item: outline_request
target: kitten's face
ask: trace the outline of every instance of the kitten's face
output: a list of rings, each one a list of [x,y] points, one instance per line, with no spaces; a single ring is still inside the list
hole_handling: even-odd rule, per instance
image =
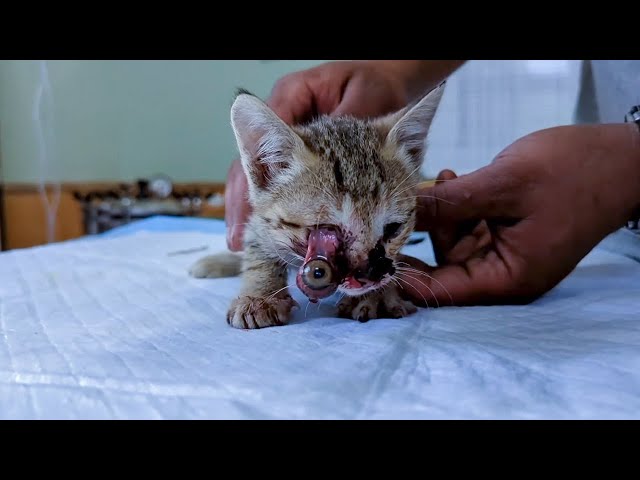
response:
[[[443,91],[442,86],[432,92],[414,107],[380,119],[368,120],[322,117],[304,126],[289,128],[261,101],[248,94],[239,94],[232,109],[232,122],[249,184],[249,194],[254,213],[247,234],[247,241],[259,246],[266,255],[289,262],[297,267],[317,248],[324,249],[340,275],[338,289],[349,295],[361,295],[388,284],[394,272],[395,258],[413,230],[415,222],[415,186],[418,181],[427,133]],[[305,294],[305,287],[299,283]]]

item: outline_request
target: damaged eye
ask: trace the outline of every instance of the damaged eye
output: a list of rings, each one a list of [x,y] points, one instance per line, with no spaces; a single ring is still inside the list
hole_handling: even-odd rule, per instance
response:
[[[315,259],[308,262],[303,269],[303,281],[309,288],[317,290],[326,288],[332,284],[333,280],[333,276],[331,266],[325,260],[319,259]]]
[[[401,228],[402,224],[397,222],[395,223],[391,223],[386,225],[383,232],[384,240],[388,240],[396,236]]]

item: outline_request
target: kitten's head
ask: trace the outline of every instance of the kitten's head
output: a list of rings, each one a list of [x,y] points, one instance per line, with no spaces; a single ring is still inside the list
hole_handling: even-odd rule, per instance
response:
[[[339,273],[339,289],[348,295],[360,295],[385,285],[394,273],[395,258],[413,230],[415,223],[415,188],[425,152],[427,135],[444,90],[441,84],[415,105],[384,117],[366,120],[349,117],[322,116],[304,125],[289,127],[261,99],[242,91],[236,98],[231,110],[231,120],[249,187],[249,199],[253,209],[253,214],[245,240],[276,260],[280,259],[298,266],[314,252],[321,249]],[[314,296],[298,283],[308,296]]]

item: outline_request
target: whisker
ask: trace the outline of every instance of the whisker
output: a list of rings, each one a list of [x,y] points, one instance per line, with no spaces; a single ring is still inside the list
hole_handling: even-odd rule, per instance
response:
[[[425,272],[420,271],[414,268],[398,267],[397,267],[399,270],[404,271],[409,271],[418,274],[422,275],[437,283],[447,294],[450,300],[452,305],[454,304],[453,299],[450,293],[446,287],[438,280],[432,276]],[[399,262],[402,263],[406,263],[404,262]]]
[[[312,171],[309,167],[305,165],[304,167],[307,172],[309,173],[318,181],[319,185],[317,184],[313,184],[312,186],[324,192],[330,199],[337,200],[336,196],[332,193],[327,190],[326,189],[326,188],[322,186],[324,183],[318,176],[316,172]]]
[[[318,303],[317,311],[319,312],[321,307],[322,303],[325,299],[320,299]]]
[[[411,275],[406,272],[401,272],[397,275],[399,279],[401,274],[416,281],[425,287],[425,288],[429,290],[432,295],[433,295],[436,302],[436,305],[439,309],[439,302],[434,293],[432,289],[424,283],[417,278]]]
[[[406,186],[406,187],[400,190],[395,192],[395,194],[394,198],[403,193],[410,190],[417,188],[418,186],[417,184],[413,184],[413,185]]]
[[[337,200],[336,199],[335,195],[330,192],[325,188],[318,185],[312,185],[317,188],[328,196],[330,199],[335,200]],[[320,181],[319,179],[318,181]]]
[[[290,266],[292,266],[298,268],[304,263],[304,258],[292,251],[288,249],[289,250],[285,251],[285,255],[289,255],[293,258],[288,261],[287,262],[285,258],[279,257],[284,261]]]
[[[346,296],[347,295],[346,292],[342,292],[340,297],[338,299],[335,304],[336,306],[337,307],[342,301]]]
[[[422,165],[419,165],[407,175],[396,187],[389,195],[391,197],[393,197],[394,193],[398,190],[398,188],[406,182],[414,173],[420,169]]]
[[[396,269],[402,271],[413,272],[411,273],[417,274],[431,278],[433,278],[426,273],[412,268],[397,266]]]
[[[414,188],[421,188],[421,184],[419,183],[414,185],[410,185],[402,190],[395,192],[397,196],[405,192]],[[420,195],[416,195],[412,197],[403,197],[406,198],[435,198],[436,200],[440,200],[444,202],[447,201],[442,198],[434,196]],[[441,182],[447,182],[453,180],[458,180],[454,178],[449,178],[451,179],[439,180],[431,186],[434,186]],[[454,205],[456,204],[451,204]]]
[[[456,180],[457,180],[461,177],[455,177],[457,178],[447,179],[434,179],[430,181],[434,182],[431,186],[435,185],[438,183],[442,182],[446,182]],[[429,181],[425,181],[424,183],[431,182]]]
[[[326,205],[323,204],[320,209],[317,220],[316,225],[316,231],[319,227],[320,219],[320,217],[323,211],[326,206]]]
[[[277,240],[275,240],[275,243],[282,245],[284,248],[288,249],[290,253],[294,256],[303,260],[304,260],[304,257],[296,252],[291,246],[281,241]]]
[[[435,199],[448,204],[455,206],[459,205],[455,203],[444,199],[443,198],[429,195],[414,195],[416,196],[402,197],[396,199],[399,200],[404,200],[422,198],[430,198]]]
[[[414,185],[409,186],[398,192],[396,192],[396,194],[400,194],[404,192],[413,188],[423,188],[425,187],[424,182],[421,182]],[[442,180],[438,180],[434,183],[428,186],[430,188],[434,186],[441,182],[450,181],[456,179],[444,179]]]
[[[277,290],[266,297],[264,298],[260,305],[261,306],[265,303],[270,300],[276,295],[282,291],[286,289],[291,287],[295,287],[295,284],[290,284],[292,285],[287,285]]]
[[[390,276],[392,277],[389,277],[391,281],[392,281],[402,289],[404,290],[404,287],[400,284],[396,278],[393,277],[395,276]]]
[[[294,263],[288,261],[280,255],[280,254],[274,242],[272,237],[269,235],[267,235],[267,238],[269,238],[271,242],[275,252],[280,259],[287,265],[290,265],[297,266],[292,264]]]
[[[409,282],[399,277],[397,277],[397,279],[407,284],[416,290],[418,293],[423,299],[428,309],[429,306],[428,303],[426,299],[418,289]]]
[[[276,248],[275,253],[277,254],[281,261],[285,263],[286,265],[295,267],[299,267],[300,265],[295,264],[294,265],[293,260],[289,261],[280,255],[280,254]]]

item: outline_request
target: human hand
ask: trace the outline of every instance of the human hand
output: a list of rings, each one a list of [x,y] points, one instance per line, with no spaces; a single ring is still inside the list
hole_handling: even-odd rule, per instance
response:
[[[441,172],[437,185],[419,192],[418,229],[430,231],[438,267],[434,268],[410,257],[405,261],[429,276],[409,273],[404,279],[412,284],[404,290],[417,303],[435,305],[516,304],[530,302],[552,289],[572,271],[583,257],[606,236],[624,225],[640,206],[640,135],[635,125],[614,124],[558,127],[539,131],[520,139],[502,151],[490,165],[475,172],[458,178],[450,171]]]

